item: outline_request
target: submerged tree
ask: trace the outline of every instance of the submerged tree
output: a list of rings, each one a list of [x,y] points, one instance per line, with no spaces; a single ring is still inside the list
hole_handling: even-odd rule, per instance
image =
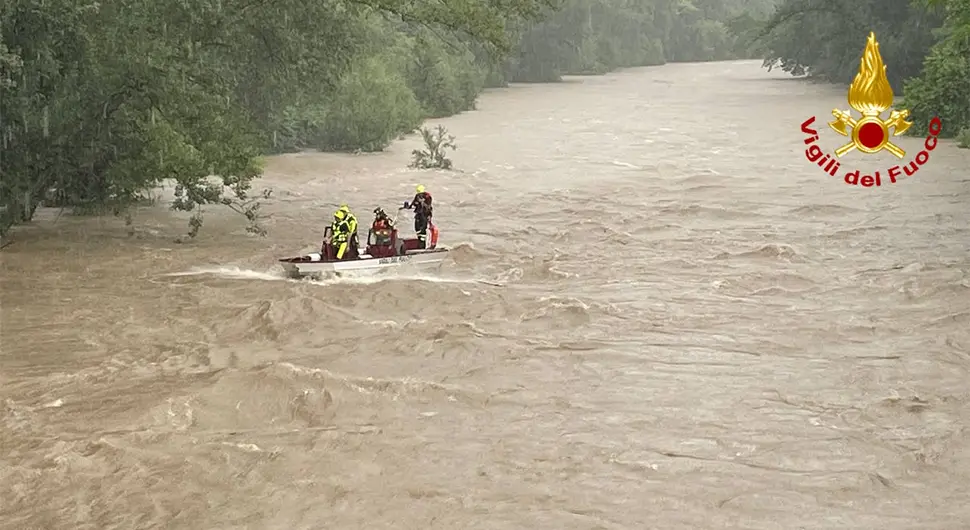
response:
[[[446,130],[443,126],[439,125],[433,130],[425,128],[419,129],[426,147],[424,150],[416,149],[412,151],[412,161],[408,167],[420,169],[438,169],[451,170],[453,165],[451,160],[445,156],[445,151],[449,149],[456,150],[455,137],[447,134]]]

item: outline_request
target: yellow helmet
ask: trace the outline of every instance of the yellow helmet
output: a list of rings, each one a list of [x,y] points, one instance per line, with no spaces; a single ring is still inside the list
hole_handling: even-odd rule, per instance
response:
[[[346,214],[345,213],[343,209],[339,209],[333,213],[334,217],[334,218],[338,220],[342,220],[344,219]]]
[[[339,211],[346,213],[349,213],[350,211],[349,206],[345,204],[342,204],[339,209]]]
[[[420,184],[416,186],[416,193],[424,193],[425,189],[426,188],[422,185]]]

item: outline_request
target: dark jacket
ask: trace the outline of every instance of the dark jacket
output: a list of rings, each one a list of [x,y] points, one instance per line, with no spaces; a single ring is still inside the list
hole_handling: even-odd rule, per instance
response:
[[[411,207],[414,209],[416,214],[431,217],[433,210],[431,193],[426,192],[418,193],[414,197],[411,203]]]

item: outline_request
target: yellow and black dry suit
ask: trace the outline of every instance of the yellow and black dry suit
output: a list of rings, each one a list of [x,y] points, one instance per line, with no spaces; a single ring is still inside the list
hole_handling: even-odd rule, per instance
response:
[[[343,258],[351,241],[357,230],[357,221],[354,215],[350,211],[348,207],[344,206],[334,212],[334,220],[331,226],[332,232],[331,244],[337,249],[336,256],[338,260]]]

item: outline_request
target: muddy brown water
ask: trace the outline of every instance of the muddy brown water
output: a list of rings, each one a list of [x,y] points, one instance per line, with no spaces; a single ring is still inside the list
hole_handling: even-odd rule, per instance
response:
[[[273,158],[261,185],[274,188],[268,239],[247,237],[238,218],[212,209],[197,242],[173,244],[186,219],[162,208],[142,210],[131,238],[118,220],[81,219],[46,211],[3,252],[0,387],[0,529],[646,529],[970,529],[970,258],[970,155],[946,143],[916,176],[878,189],[853,188],[807,163],[799,125],[814,114],[829,151],[839,144],[825,124],[833,107],[845,107],[845,91],[765,73],[756,62],[674,65],[488,92],[476,111],[439,121],[458,137],[455,174],[404,170],[415,138],[375,155],[298,154]],[[454,245],[453,257],[437,272],[400,271],[379,278],[313,282],[284,281],[273,259],[311,250],[336,204],[348,201],[362,217],[378,204],[392,210],[421,182],[434,194],[443,243]],[[848,155],[861,168],[890,167],[893,157]],[[923,141],[906,137],[896,143],[914,155]]]

